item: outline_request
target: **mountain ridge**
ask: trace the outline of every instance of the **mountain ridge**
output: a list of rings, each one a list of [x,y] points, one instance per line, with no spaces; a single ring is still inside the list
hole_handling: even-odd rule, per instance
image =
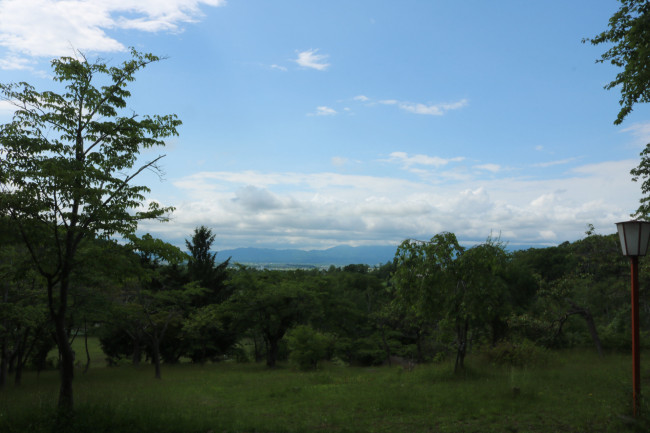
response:
[[[323,266],[333,265],[338,266],[353,264],[381,265],[393,260],[397,246],[366,246],[354,247],[342,245],[322,250],[278,249],[248,247],[224,250],[218,252],[220,258],[231,257],[230,263],[255,264],[285,264]]]

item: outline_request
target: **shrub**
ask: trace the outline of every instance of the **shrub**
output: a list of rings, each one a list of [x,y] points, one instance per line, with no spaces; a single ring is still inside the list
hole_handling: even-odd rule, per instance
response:
[[[317,369],[319,361],[325,359],[332,343],[332,337],[314,330],[311,326],[304,325],[300,325],[289,331],[285,337],[288,345],[289,353],[289,361],[303,371]]]
[[[527,367],[537,365],[542,365],[548,361],[550,356],[548,350],[535,344],[529,340],[525,339],[519,342],[502,341],[493,346],[485,348],[481,351],[483,356],[487,362],[495,365],[504,366]]]

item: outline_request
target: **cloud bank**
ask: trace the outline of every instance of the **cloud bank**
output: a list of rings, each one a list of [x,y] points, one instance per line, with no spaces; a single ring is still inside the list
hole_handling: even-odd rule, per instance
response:
[[[309,174],[297,172],[202,172],[172,181],[173,185],[184,199],[176,207],[172,222],[164,225],[148,223],[141,228],[181,244],[196,225],[205,224],[216,232],[218,249],[248,246],[287,248],[325,248],[342,244],[352,245],[395,244],[408,237],[427,238],[439,232],[452,231],[465,242],[481,242],[492,233],[513,244],[550,245],[582,237],[587,224],[593,224],[601,234],[614,232],[614,222],[627,218],[638,202],[638,186],[631,182],[628,173],[637,161],[629,160],[578,166],[566,172],[561,178],[549,179],[507,176],[495,178],[499,167],[467,161],[467,168],[473,172],[460,180],[448,180],[452,177],[440,170],[451,160],[421,155],[409,156],[395,151],[392,161],[383,160],[382,164],[392,164],[395,171],[382,177],[326,172]],[[410,170],[416,162],[429,168],[428,176],[412,175]],[[489,179],[480,180],[487,169],[492,175]],[[454,158],[458,164],[462,158]]]
[[[201,16],[200,6],[222,6],[226,0],[69,0],[65,1],[47,0],[0,0],[0,47],[5,47],[7,51],[1,54],[0,69],[30,69],[30,60],[26,57],[56,57],[72,54],[73,49],[90,52],[108,52],[125,51],[125,45],[114,37],[110,36],[108,32],[121,29],[126,30],[130,29],[147,32],[182,32],[182,24],[194,22]]]

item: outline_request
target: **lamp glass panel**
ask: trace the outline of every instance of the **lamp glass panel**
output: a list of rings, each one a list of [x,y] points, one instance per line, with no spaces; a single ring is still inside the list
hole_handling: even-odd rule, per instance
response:
[[[640,221],[628,221],[626,222],[616,223],[623,255],[630,256],[642,256],[646,255],[648,247],[650,244],[650,222]]]
[[[650,241],[650,223],[640,222],[640,228],[641,232],[640,237],[640,241],[638,255],[642,256],[646,255],[648,249],[648,245]]]
[[[616,223],[616,230],[618,230],[618,238],[621,242],[621,252],[622,250],[624,256],[627,256],[627,243],[625,240],[625,223]]]

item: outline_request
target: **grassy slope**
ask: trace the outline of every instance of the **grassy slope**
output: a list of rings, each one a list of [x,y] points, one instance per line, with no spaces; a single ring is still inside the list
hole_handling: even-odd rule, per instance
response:
[[[304,373],[282,368],[271,371],[260,365],[219,364],[202,366],[183,365],[163,367],[163,380],[154,380],[152,366],[108,368],[95,368],[85,375],[80,370],[75,379],[75,399],[78,411],[75,421],[77,431],[113,432],[310,432],[314,431],[333,432],[550,432],[558,431],[615,432],[633,429],[625,421],[630,402],[629,356],[611,355],[601,360],[589,353],[571,352],[543,367],[532,369],[498,369],[473,362],[465,377],[454,377],[448,365],[420,366],[410,373],[397,368],[350,368],[329,366],[318,372]],[[0,393],[0,432],[49,431],[58,383],[57,372],[49,371],[40,375],[26,374],[21,388],[10,387]],[[644,378],[650,374],[645,363]]]

